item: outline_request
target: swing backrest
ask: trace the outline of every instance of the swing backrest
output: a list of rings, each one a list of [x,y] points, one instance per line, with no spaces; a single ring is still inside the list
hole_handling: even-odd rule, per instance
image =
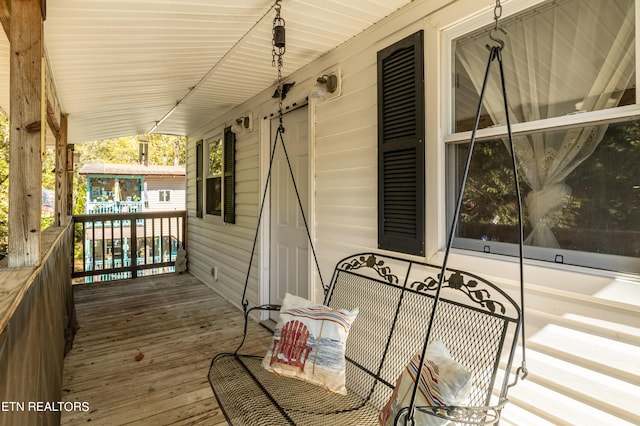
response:
[[[346,355],[347,360],[346,379],[349,392],[354,392],[379,409],[387,402],[393,390],[396,380],[409,360],[422,349],[432,311],[440,267],[372,253],[366,253],[348,257],[338,262],[324,302],[330,307],[348,309],[359,308],[359,314],[352,326],[347,342]],[[472,393],[464,405],[480,406],[493,404],[506,396],[508,380],[516,345],[520,321],[520,309],[511,297],[491,283],[477,276],[460,271],[448,270],[433,321],[430,341],[440,340],[444,343],[454,359],[472,373]],[[500,389],[493,390],[497,379]],[[492,400],[493,393],[498,395]]]

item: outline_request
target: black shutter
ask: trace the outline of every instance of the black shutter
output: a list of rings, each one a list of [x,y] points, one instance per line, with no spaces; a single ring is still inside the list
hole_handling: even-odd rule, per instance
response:
[[[235,224],[235,153],[236,137],[235,133],[231,131],[231,127],[227,127],[224,131],[223,149],[224,161],[224,169],[223,173],[224,187],[223,195],[224,199],[224,205],[223,209],[224,215],[224,222]]]
[[[378,52],[377,69],[378,77],[378,248],[411,254],[424,255],[424,231],[425,227],[424,200],[424,140],[425,128],[424,96],[423,32],[420,31]]]
[[[201,218],[203,217],[203,140],[197,142],[196,147],[196,217]]]

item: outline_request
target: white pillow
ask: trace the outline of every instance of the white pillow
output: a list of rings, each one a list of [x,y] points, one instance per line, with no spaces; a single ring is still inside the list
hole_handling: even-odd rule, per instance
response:
[[[447,406],[463,404],[471,391],[471,373],[453,359],[444,344],[440,341],[434,341],[428,345],[425,355],[425,360],[416,397],[416,406]],[[420,364],[420,354],[416,354],[406,366],[397,381],[392,395],[381,411],[378,418],[381,425],[388,426],[394,424],[395,417],[401,408],[409,406],[415,382],[415,378]],[[449,421],[416,411],[414,417],[415,425],[447,425]]]
[[[351,311],[333,309],[287,293],[282,303],[279,318],[270,347],[262,362],[263,367],[276,374],[295,378],[323,386],[330,391],[346,395],[345,378],[345,349],[349,330],[358,313],[358,307]]]

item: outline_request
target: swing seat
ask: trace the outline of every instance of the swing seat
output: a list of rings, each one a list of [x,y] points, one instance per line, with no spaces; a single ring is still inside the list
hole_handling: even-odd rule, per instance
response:
[[[277,376],[262,368],[262,358],[236,352],[219,354],[213,358],[208,376],[212,389],[229,424],[236,425],[281,425],[286,424],[309,425],[377,425],[379,413],[391,396],[397,379],[411,358],[422,349],[434,305],[434,299],[441,267],[373,253],[365,253],[351,256],[338,261],[323,304],[335,309],[359,309],[359,313],[351,328],[346,346],[346,396],[327,392],[324,388],[291,378]],[[520,308],[509,295],[488,281],[464,271],[447,269],[431,327],[431,341],[442,341],[455,361],[471,373],[472,389],[462,407],[416,407],[416,419],[422,415],[454,418],[458,423],[485,424],[497,421],[506,397],[521,320]]]

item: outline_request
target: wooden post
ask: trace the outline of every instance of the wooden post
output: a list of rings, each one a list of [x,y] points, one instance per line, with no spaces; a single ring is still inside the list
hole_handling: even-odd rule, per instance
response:
[[[67,215],[72,217],[73,213],[74,203],[73,194],[74,172],[74,163],[75,159],[74,154],[74,144],[68,144],[67,147],[67,155],[68,153],[67,162]],[[61,126],[65,129],[65,132],[67,132],[68,121],[68,117],[65,113],[62,118],[62,122]]]
[[[41,215],[42,178],[41,133],[45,131],[46,123],[41,123],[42,86],[43,26],[40,0],[11,0],[10,35],[10,139],[9,238],[9,267],[38,266],[41,259],[41,232],[40,227]]]
[[[8,4],[10,0],[0,0],[0,22],[7,37],[7,39],[10,39],[10,17],[9,4]]]
[[[56,226],[63,226],[67,224],[68,220],[68,194],[69,186],[67,181],[69,176],[68,169],[68,164],[69,158],[67,143],[67,115],[61,115],[60,120],[60,129],[56,141],[56,163],[55,167],[56,173],[56,179],[55,186],[56,190],[55,211],[55,222]]]

